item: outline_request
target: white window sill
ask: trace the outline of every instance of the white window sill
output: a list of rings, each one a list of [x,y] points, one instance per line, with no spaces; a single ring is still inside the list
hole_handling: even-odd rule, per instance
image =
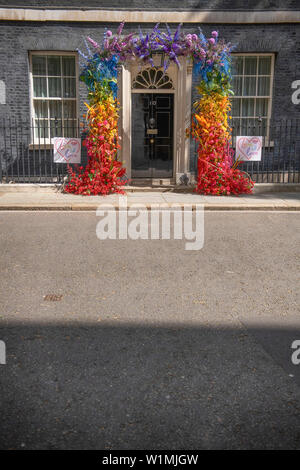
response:
[[[29,145],[29,150],[49,150],[53,149],[53,144],[49,143],[32,143],[30,144]]]

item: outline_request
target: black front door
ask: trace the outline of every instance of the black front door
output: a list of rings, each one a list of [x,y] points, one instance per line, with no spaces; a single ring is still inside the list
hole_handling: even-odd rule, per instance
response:
[[[173,106],[174,94],[150,93],[132,93],[132,154],[131,158],[132,166],[132,171],[131,173],[133,178],[169,178],[173,176]]]

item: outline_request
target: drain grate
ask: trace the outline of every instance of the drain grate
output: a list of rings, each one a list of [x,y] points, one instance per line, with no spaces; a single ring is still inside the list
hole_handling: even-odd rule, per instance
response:
[[[60,301],[62,299],[63,295],[57,294],[48,294],[44,296],[44,301]]]

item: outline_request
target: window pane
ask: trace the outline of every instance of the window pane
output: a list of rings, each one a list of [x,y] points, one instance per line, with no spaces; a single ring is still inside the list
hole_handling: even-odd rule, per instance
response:
[[[267,119],[264,119],[260,120],[256,119],[254,124],[253,131],[253,135],[262,136],[264,136],[266,133],[266,127]]]
[[[237,117],[235,116],[240,116],[241,110],[241,101],[242,100],[233,98],[232,101],[232,116]]]
[[[75,137],[77,134],[77,121],[75,120],[64,120],[64,136],[67,137]]]
[[[60,57],[58,56],[48,56],[48,75],[51,76],[60,76],[61,74]]]
[[[265,136],[266,135],[266,131],[268,127],[268,122],[267,118],[263,118],[261,123],[259,123],[259,129],[260,133],[257,135],[261,135]]]
[[[244,89],[243,96],[256,96],[256,77],[244,77]]]
[[[32,55],[32,71],[33,75],[46,75],[46,60],[45,56]]]
[[[270,77],[259,77],[258,80],[258,96],[269,96],[270,94]]]
[[[249,116],[254,116],[254,98],[249,98],[251,99],[242,99],[242,116],[246,117]]]
[[[258,135],[258,123],[257,119],[247,119],[246,121],[247,131],[247,135],[251,136]]]
[[[240,131],[241,131],[240,135],[249,135],[247,136],[257,135],[257,123],[258,125],[257,119],[246,118],[242,118],[241,121],[241,127]]]
[[[49,93],[49,97],[61,97],[61,79],[59,78],[50,78],[48,79]]]
[[[50,117],[51,118],[61,118],[62,116],[62,102],[60,101],[49,101]]]
[[[248,127],[247,125],[248,119],[243,118],[240,120],[239,135],[248,135]]]
[[[76,82],[75,78],[64,78],[63,80],[64,90],[64,94],[63,96],[67,98],[71,98],[76,96]]]
[[[38,139],[43,139],[48,138],[48,122],[47,120],[43,120],[37,121],[39,120],[35,120],[35,137]]]
[[[34,77],[33,80],[33,91],[34,97],[46,97],[47,95],[47,89],[46,78],[42,78]]]
[[[235,134],[236,135],[240,128],[240,118],[233,118],[232,121],[232,127],[234,128]]]
[[[244,74],[243,73],[243,57],[236,56],[233,56],[232,67],[233,74],[240,75]]]
[[[261,135],[262,128],[261,127],[261,123],[256,121],[253,125],[251,129],[251,135],[253,136],[257,136]]]
[[[242,96],[242,85],[243,77],[233,77],[233,90],[236,96]]]
[[[61,137],[63,136],[62,125],[62,121],[60,120],[50,120],[50,137]]]
[[[43,141],[52,137],[66,136],[72,137],[77,135],[77,116],[76,83],[76,57],[72,55],[54,55],[32,55],[33,89],[33,114],[36,129],[34,131],[35,138]],[[36,99],[38,98],[47,98],[45,99]],[[37,128],[39,122],[39,130]],[[63,96],[66,99],[62,100]]]
[[[65,100],[63,101],[64,117],[67,118],[75,118],[77,117],[76,108],[76,101],[74,100],[67,101]]]
[[[250,135],[263,136],[265,135],[266,124],[267,120],[266,119],[258,120],[256,117],[251,124],[251,130],[252,134]]]
[[[245,69],[244,74],[247,75],[256,75],[257,67],[257,57],[252,57],[252,56],[250,57],[245,57]]]
[[[48,116],[47,102],[42,100],[34,100],[34,117],[38,119],[47,118]]]
[[[258,74],[263,75],[270,75],[271,73],[271,57],[259,57],[259,67]]]
[[[256,116],[259,117],[263,117],[268,115],[268,99],[257,99],[256,102]]]
[[[63,56],[62,59],[63,71],[63,75],[66,76],[71,76],[75,77],[76,76],[75,67],[75,57]]]

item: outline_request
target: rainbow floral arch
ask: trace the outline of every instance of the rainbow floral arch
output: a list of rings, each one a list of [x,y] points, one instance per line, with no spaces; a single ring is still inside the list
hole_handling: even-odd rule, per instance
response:
[[[154,66],[153,54],[162,53],[164,72],[172,62],[180,66],[180,56],[188,57],[193,63],[193,70],[198,79],[197,89],[199,98],[194,105],[191,127],[187,131],[187,137],[191,136],[197,141],[198,163],[198,171],[196,191],[203,194],[227,195],[231,194],[250,193],[254,184],[247,175],[236,167],[237,163],[233,164],[233,152],[231,148],[231,130],[229,122],[231,106],[229,96],[234,93],[230,90],[231,72],[231,55],[232,45],[220,40],[217,31],[213,31],[210,38],[206,38],[199,28],[199,34],[185,34],[179,25],[173,35],[166,24],[166,31],[162,32],[157,24],[150,33],[144,35],[139,27],[139,33],[123,34],[124,23],[121,23],[115,35],[109,30],[105,31],[102,45],[88,37],[85,41],[87,54],[78,51],[84,60],[82,67],[80,78],[87,86],[89,102],[86,115],[88,135],[83,144],[87,147],[89,160],[86,167],[68,168],[69,180],[65,191],[78,194],[93,195],[104,195],[115,192],[122,193],[126,171],[121,162],[117,160],[117,152],[119,147],[118,128],[117,124],[120,105],[117,100],[117,65],[134,60],[143,65]]]

